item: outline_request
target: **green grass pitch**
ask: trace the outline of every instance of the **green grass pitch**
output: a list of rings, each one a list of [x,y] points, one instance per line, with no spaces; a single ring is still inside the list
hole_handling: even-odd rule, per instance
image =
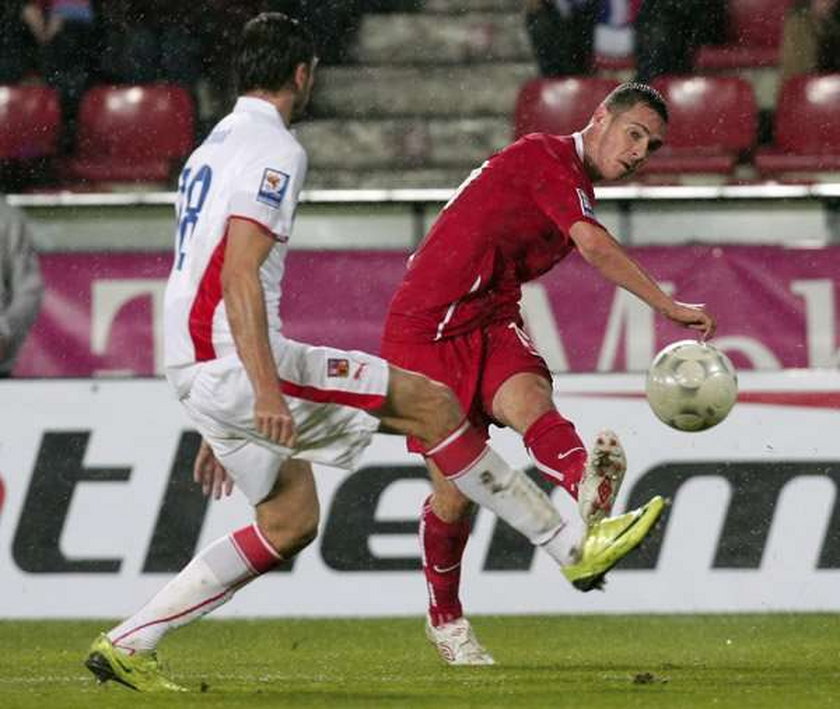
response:
[[[81,662],[93,637],[108,625],[104,622],[0,621],[0,706],[4,709],[109,709],[113,707],[249,707],[436,707],[502,707],[512,709],[574,707],[578,709],[691,708],[786,709],[840,707],[840,615],[784,615],[476,617],[473,622],[481,638],[499,662],[494,667],[458,668],[444,666],[424,638],[421,619],[349,620],[207,620],[172,634],[161,647],[161,655],[175,679],[195,690],[187,695],[142,695],[116,685],[97,686]]]

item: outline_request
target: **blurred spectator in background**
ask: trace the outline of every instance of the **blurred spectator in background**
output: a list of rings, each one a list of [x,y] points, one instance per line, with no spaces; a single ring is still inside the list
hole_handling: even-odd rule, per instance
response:
[[[611,58],[631,58],[634,52],[634,22],[643,0],[600,0],[597,19],[594,29],[594,51],[595,55]]]
[[[261,12],[267,11],[271,0],[243,0],[233,3],[228,0],[208,0],[204,5],[206,15],[204,27],[204,48],[202,60],[202,78],[198,93],[199,131],[202,136],[224,115],[232,109],[237,95],[234,86],[231,58],[234,54],[245,23]]]
[[[540,74],[545,76],[583,75],[591,72],[594,27],[601,0],[525,0],[526,27]]]
[[[38,0],[24,3],[22,18],[40,46],[42,74],[46,83],[57,90],[61,99],[63,122],[63,149],[69,149],[73,141],[77,111],[81,97],[91,78],[98,53],[94,8],[91,0]]]
[[[784,21],[781,54],[781,78],[784,79],[795,74],[840,71],[840,0],[797,0],[789,10]]]
[[[102,8],[103,20],[104,46],[101,62],[103,77],[119,84],[141,84],[159,82],[178,84],[192,91],[202,71],[203,40],[207,23],[207,12],[204,4],[182,0],[111,0],[104,3]]]
[[[37,55],[37,42],[29,26],[24,20],[25,8],[30,4],[25,0],[4,0],[0,6],[0,84],[15,84],[39,69],[39,63]]]
[[[726,28],[726,0],[642,0],[635,25],[637,68],[637,81],[648,82],[659,75],[691,74],[694,52],[702,44],[720,44],[725,40]]]
[[[320,64],[339,64],[346,63],[351,59],[350,51],[355,40],[362,14],[366,7],[365,0],[290,0],[274,0],[268,3],[268,10],[281,12],[301,20],[313,34]]]
[[[0,198],[0,378],[9,378],[19,350],[38,314],[43,293],[43,285],[37,255],[33,246],[27,221],[20,211],[9,206],[4,198]]]

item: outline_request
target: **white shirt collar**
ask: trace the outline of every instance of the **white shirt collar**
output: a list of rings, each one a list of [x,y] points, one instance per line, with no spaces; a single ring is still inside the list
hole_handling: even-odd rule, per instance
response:
[[[264,99],[247,96],[239,96],[233,109],[233,113],[252,113],[261,115],[272,119],[284,127],[286,127],[280,114],[272,103]]]
[[[572,135],[574,142],[577,155],[582,164],[584,161],[584,148],[582,134],[579,132],[574,132]]]

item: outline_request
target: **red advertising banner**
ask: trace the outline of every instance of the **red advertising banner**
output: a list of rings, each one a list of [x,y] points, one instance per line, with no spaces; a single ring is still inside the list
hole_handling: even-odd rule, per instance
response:
[[[817,249],[788,249],[777,247],[695,247],[641,247],[630,251],[679,301],[706,303],[719,319],[717,343],[742,370],[838,366],[836,293],[840,284],[840,247]],[[75,377],[160,374],[162,368],[162,297],[171,260],[170,253],[46,253],[40,257],[47,289],[43,308],[17,363],[17,377]],[[643,371],[658,348],[690,334],[654,315],[643,303],[604,280],[593,268],[574,255],[525,290],[522,305],[526,322],[541,352],[555,371]],[[377,352],[383,319],[391,296],[403,274],[407,253],[368,251],[296,252],[289,253],[282,308],[286,335],[305,341]]]

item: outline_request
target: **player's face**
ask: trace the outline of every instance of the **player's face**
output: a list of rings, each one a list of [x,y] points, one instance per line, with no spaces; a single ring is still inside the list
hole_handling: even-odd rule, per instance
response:
[[[299,119],[304,113],[309,101],[314,83],[315,71],[318,61],[316,57],[310,64],[303,64],[299,65],[296,71],[295,78],[296,94],[292,112],[292,121]]]
[[[612,113],[604,109],[600,124],[599,136],[595,146],[594,165],[601,179],[608,181],[619,180],[632,174],[642,166],[650,155],[662,145],[665,138],[666,124],[655,110],[642,103],[637,103],[631,108],[619,113]]]

